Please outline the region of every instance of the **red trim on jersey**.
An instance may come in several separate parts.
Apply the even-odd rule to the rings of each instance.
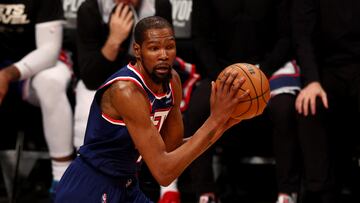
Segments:
[[[109,122],[113,124],[125,126],[125,122],[122,120],[114,119],[104,113],[102,113],[102,117]]]
[[[146,96],[147,94],[147,93],[145,89],[143,87],[139,81],[132,77],[128,76],[120,76],[118,77],[117,77],[109,81],[100,87],[98,88],[100,89],[111,84],[112,84],[117,81],[128,81],[132,82],[137,86],[143,91]],[[151,112],[152,108],[152,104],[151,103],[150,98],[148,98],[150,106],[149,112]]]

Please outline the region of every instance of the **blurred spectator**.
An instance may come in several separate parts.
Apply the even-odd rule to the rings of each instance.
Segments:
[[[311,168],[315,165],[328,165],[335,167],[335,180],[332,167],[327,170],[317,171],[318,179],[309,179],[314,183],[308,187],[304,202],[309,198],[317,198],[317,202],[342,202],[338,196],[334,197],[334,189],[340,191],[351,177],[351,161],[352,155],[358,134],[352,132],[358,131],[360,100],[360,16],[359,12],[360,2],[355,0],[343,1],[331,0],[327,1],[307,0],[294,0],[293,23],[295,44],[299,63],[302,68],[304,88],[300,92],[296,100],[296,109],[298,113],[304,115],[300,123],[312,122],[316,124],[306,128],[299,126],[299,132],[306,133],[310,130],[330,143],[330,148],[322,142],[318,142],[311,137],[305,137],[312,140],[311,148],[315,151],[325,154],[323,159],[314,158],[312,153],[304,154],[304,159],[311,159],[314,164],[307,167]],[[325,155],[330,152],[331,156]]]
[[[186,61],[194,64],[196,58],[194,55],[194,51],[192,38],[191,33],[191,22],[192,4],[193,0],[170,0],[172,7],[172,20],[175,33],[176,42],[177,48],[177,55]]]
[[[53,199],[56,194],[56,188],[62,176],[74,157],[74,145],[73,141],[74,137],[73,126],[73,114],[71,108],[71,114],[67,113],[69,107],[73,105],[73,83],[75,83],[76,75],[78,75],[77,61],[76,56],[77,51],[76,48],[76,14],[78,8],[84,0],[62,0],[65,19],[62,49],[58,62],[54,68],[58,66],[67,66],[67,69],[71,70],[72,75],[66,75],[66,78],[63,78],[64,84],[66,84],[64,94],[62,100],[66,99],[67,104],[65,113],[61,118],[72,128],[66,128],[61,130],[57,129],[56,133],[48,133],[52,136],[46,138],[50,151],[50,152],[55,151],[64,155],[61,159],[52,159],[52,163],[53,181],[50,189],[50,193]],[[71,99],[71,104],[67,99]]]
[[[282,18],[284,5],[288,1],[253,1],[249,0],[231,1],[214,1],[198,0],[193,2],[192,31],[195,50],[198,64],[203,79],[196,88],[190,103],[188,113],[188,120],[185,125],[187,134],[190,135],[197,129],[209,113],[209,104],[207,100],[210,95],[210,81],[215,79],[222,69],[234,63],[249,63],[258,65],[261,69],[269,77],[286,64],[290,64],[291,71],[295,71],[295,68],[290,61],[294,58],[291,49],[290,28],[286,18]],[[216,149],[224,150],[221,157],[222,162],[228,169],[229,177],[237,173],[234,163],[239,160],[234,159],[234,153],[238,157],[249,155],[254,156],[254,146],[245,147],[252,138],[250,136],[239,136],[224,136]],[[213,196],[216,191],[216,186],[213,177],[212,164],[213,152],[210,151],[200,157],[198,162],[194,162],[193,166],[195,172],[201,171],[201,173],[193,174],[194,178],[202,180],[203,184],[207,183],[207,187],[197,187],[196,191],[200,199],[204,196]],[[227,134],[235,134],[240,131],[245,132],[244,129],[249,130],[249,125],[251,133],[259,135],[269,127],[267,111],[262,116],[244,122],[230,130]],[[298,83],[295,89],[291,90],[294,95],[299,88]],[[293,94],[284,100],[284,102],[291,98],[295,99]],[[281,109],[276,109],[277,113],[283,113]],[[258,144],[257,148],[262,148]],[[222,195],[226,192],[222,190]],[[240,201],[232,199],[231,201]],[[270,143],[266,144],[271,147]],[[247,144],[240,144],[246,142]]]
[[[14,108],[8,99],[7,95],[9,94],[11,99],[24,99],[32,104],[40,106],[42,114],[44,133],[52,163],[52,172],[54,180],[58,181],[69,164],[73,153],[73,149],[71,141],[72,129],[72,110],[66,92],[72,74],[70,69],[65,63],[58,60],[62,42],[64,17],[60,0],[51,1],[45,0],[21,0],[19,1],[10,1],[0,4],[1,10],[0,33],[1,41],[0,62],[1,66],[0,77],[0,103],[2,103],[1,110],[1,117],[6,116],[6,108]],[[1,126],[14,126],[14,124],[8,124],[5,120]],[[22,117],[22,115],[17,115],[17,117]]]
[[[297,125],[297,117],[295,107],[295,100],[301,86],[300,77],[300,70],[296,63],[294,51],[292,44],[291,23],[290,13],[291,13],[292,0],[282,0],[278,2],[276,9],[276,27],[278,39],[276,45],[282,44],[284,46],[274,46],[282,49],[283,57],[285,64],[271,75],[270,80],[271,98],[268,104],[269,116],[272,122],[273,130],[273,150],[276,163],[277,190],[278,194],[276,203],[296,203],[299,194],[301,170],[300,168],[302,161],[298,155],[300,154],[299,139]],[[317,157],[315,152],[313,157]]]
[[[276,166],[278,189],[278,196],[277,203],[290,203],[314,201],[317,202],[329,202],[329,200],[320,200],[313,197],[309,198],[305,201],[304,194],[308,191],[320,193],[328,188],[332,182],[327,182],[327,178],[332,179],[331,168],[329,161],[328,141],[324,133],[319,132],[313,127],[317,125],[316,121],[309,120],[303,115],[298,115],[295,108],[296,97],[300,89],[300,71],[295,59],[277,71],[273,75],[270,79],[270,84],[272,91],[272,97],[269,104],[269,114],[273,123],[274,133],[274,153],[276,161]],[[278,24],[283,37],[290,42],[292,37],[291,30],[291,17],[293,0],[283,0],[279,12]],[[289,53],[294,53],[293,46],[289,47]],[[292,55],[293,59],[295,55]]]

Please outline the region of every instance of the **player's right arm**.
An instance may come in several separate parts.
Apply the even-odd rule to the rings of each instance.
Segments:
[[[228,122],[231,114],[238,104],[240,99],[236,95],[244,81],[238,80],[232,83],[238,74],[230,74],[223,78],[218,89],[215,88],[215,84],[212,85],[211,108],[211,115],[193,136],[185,143],[172,152],[167,152],[165,144],[156,128],[150,119],[150,105],[148,100],[140,88],[131,82],[125,81],[119,81],[114,83],[104,94],[101,103],[101,107],[103,112],[115,119],[122,119],[126,125],[134,143],[150,170],[155,179],[162,185],[167,185],[180,175],[188,165],[209,147],[213,144],[215,138],[219,138],[226,129],[230,127]]]

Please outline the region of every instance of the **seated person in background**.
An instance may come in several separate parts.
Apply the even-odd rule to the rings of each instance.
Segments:
[[[71,70],[72,75],[68,74],[64,80],[64,88],[68,87],[68,95],[71,99],[71,105],[65,95],[62,98],[61,103],[67,103],[66,113],[68,106],[73,105],[73,101],[74,91],[73,87],[76,81],[77,74],[78,76],[76,42],[76,18],[77,10],[84,0],[62,0],[63,5],[65,21],[64,25],[62,46],[62,50],[59,59],[59,61],[54,68],[60,68],[57,66],[67,66],[67,69]],[[68,124],[72,128],[67,128],[50,133],[46,133],[45,135],[49,134],[46,140],[51,152],[53,151],[59,154],[63,154],[65,158],[58,160],[52,160],[53,181],[50,189],[50,193],[53,199],[56,194],[56,188],[59,181],[74,157],[74,145],[73,141],[74,137],[73,126],[73,113],[71,114],[65,113],[61,118],[63,122]]]
[[[18,110],[16,118],[23,118],[22,112],[10,100],[15,99],[19,100],[23,99],[33,104],[38,105],[41,109],[45,139],[47,143],[50,156],[52,160],[52,172],[54,180],[60,180],[62,174],[70,162],[73,151],[71,140],[61,139],[64,137],[72,135],[72,110],[66,92],[72,73],[68,66],[58,60],[62,43],[63,25],[64,21],[62,5],[60,0],[49,1],[47,0],[19,0],[19,1],[0,4],[1,10],[0,19],[9,19],[9,21],[4,20],[0,21],[0,37],[1,41],[0,46],[0,103],[3,104],[0,108],[1,123],[3,128],[7,128],[14,125],[9,123],[7,112],[11,108]],[[6,96],[10,95],[9,101]]]
[[[201,74],[202,79],[196,87],[190,101],[185,129],[186,135],[192,135],[207,117],[210,112],[209,100],[211,89],[210,82],[216,79],[217,75],[226,67],[235,63],[247,63],[256,64],[268,76],[292,59],[290,49],[290,39],[286,36],[287,32],[283,32],[277,28],[278,9],[283,1],[274,0],[266,1],[240,0],[211,1],[203,0],[194,0],[192,12],[192,34],[197,66]],[[221,141],[217,143],[214,150],[210,150],[198,159],[193,166],[193,179],[200,179],[206,187],[194,187],[198,197],[208,203],[212,199],[225,201],[230,198],[229,202],[241,202],[237,197],[242,195],[235,189],[240,185],[241,171],[236,165],[243,157],[260,155],[271,156],[271,136],[261,136],[267,134],[267,129],[272,130],[266,109],[265,113],[257,118],[245,121],[226,132],[229,136],[223,136]],[[220,177],[227,179],[225,184],[230,184],[230,187],[220,187],[215,181],[212,169],[213,156],[215,151],[220,159],[224,173],[220,172]],[[239,137],[231,135],[246,130],[254,133],[254,136]],[[220,196],[216,197],[217,191]],[[257,141],[262,138],[262,142]],[[252,143],[256,143],[255,147]]]

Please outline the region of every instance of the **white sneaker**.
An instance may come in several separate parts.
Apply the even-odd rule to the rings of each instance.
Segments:
[[[296,193],[292,193],[291,195],[284,193],[279,193],[277,202],[275,203],[294,203],[298,202],[296,201],[297,199],[297,195]]]

